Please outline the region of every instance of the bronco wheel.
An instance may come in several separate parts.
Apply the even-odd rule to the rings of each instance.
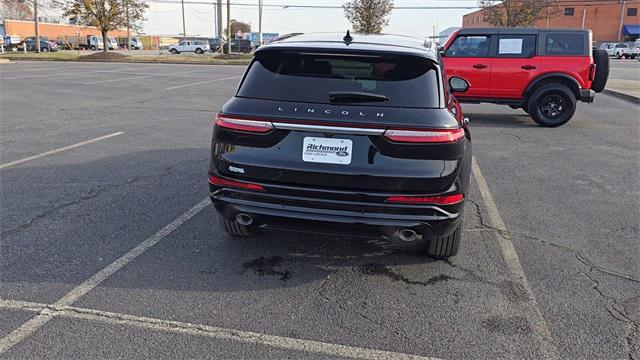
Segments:
[[[171,49],[170,52],[171,54],[175,54],[173,55],[180,53],[175,49]]]
[[[528,102],[528,111],[535,122],[544,127],[556,127],[564,124],[570,120],[574,114],[576,109],[576,97],[572,91],[566,86],[561,84],[547,84],[535,90]]]
[[[201,48],[197,48],[195,51],[196,54],[202,54],[203,52],[203,50]]]
[[[251,227],[239,224],[238,222],[229,220],[225,218],[221,219],[226,231],[231,235],[237,237],[248,237],[252,236],[256,234],[256,229]]]
[[[437,259],[445,259],[456,255],[458,251],[460,243],[462,228],[462,221],[458,226],[452,234],[446,237],[439,238],[432,240],[425,244],[425,249],[427,254],[431,257]]]

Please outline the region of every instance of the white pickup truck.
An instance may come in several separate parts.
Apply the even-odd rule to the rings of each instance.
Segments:
[[[210,52],[210,47],[207,41],[201,40],[181,40],[178,44],[172,45],[168,49],[170,53],[174,54],[178,54],[184,52],[193,52],[198,54],[202,54],[206,52]]]
[[[619,59],[623,58],[630,58],[634,59],[640,55],[640,45],[637,40],[635,43],[620,43],[615,46],[614,52],[614,56]]]

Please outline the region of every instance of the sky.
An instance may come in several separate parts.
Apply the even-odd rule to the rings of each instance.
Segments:
[[[324,9],[265,7],[263,11],[263,32],[287,33],[294,32],[342,32],[350,28],[350,24],[345,17],[342,9]],[[463,14],[473,11],[475,9],[413,9],[409,10],[395,9],[390,16],[390,22],[383,32],[421,37],[433,35],[434,25],[439,32],[450,26],[460,26]],[[146,34],[163,35],[175,35],[182,32],[181,3],[159,3],[149,0],[149,6],[143,28]],[[214,36],[214,5],[188,4],[189,1],[204,1],[200,0],[185,0],[185,13],[186,31],[188,36]],[[233,6],[234,2],[238,4],[258,3],[258,0],[231,0],[231,18],[250,23],[254,32],[258,29],[258,7]],[[394,6],[437,6],[477,7],[477,0],[395,0]],[[265,5],[317,5],[340,6],[346,1],[336,0],[264,0]],[[223,19],[226,19],[226,14],[223,7]]]

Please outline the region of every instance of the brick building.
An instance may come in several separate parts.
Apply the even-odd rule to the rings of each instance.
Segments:
[[[63,38],[67,36],[72,36],[81,35],[79,36],[94,35],[98,36],[101,35],[100,31],[95,27],[62,24],[50,23],[40,23],[39,24],[39,35],[51,39]],[[27,37],[35,35],[35,27],[33,21],[25,21],[4,19],[4,34],[9,36],[16,37],[23,39]],[[126,36],[126,31],[118,30],[108,32],[110,36]]]
[[[593,30],[593,41],[613,41],[634,40],[640,37],[640,0],[623,1],[619,0],[557,0],[553,6],[557,6],[558,11],[554,16],[546,17],[536,22],[535,26],[542,28],[585,28]],[[463,16],[462,27],[493,27],[483,17],[482,9]]]

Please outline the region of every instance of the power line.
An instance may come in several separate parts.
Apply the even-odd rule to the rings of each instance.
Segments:
[[[263,7],[280,8],[284,9],[291,8],[321,9],[343,9],[343,6],[333,5],[306,5],[284,4],[263,4]],[[397,6],[392,8],[395,10],[419,10],[426,9],[424,10],[432,9],[477,9],[479,6]],[[214,5],[218,2],[208,1],[184,1],[185,5],[191,4],[198,5]],[[181,2],[177,0],[147,0],[148,3],[176,4],[180,4]],[[235,7],[257,7],[259,4],[245,3],[232,3],[231,5]],[[222,3],[226,5],[228,3],[224,2]]]

